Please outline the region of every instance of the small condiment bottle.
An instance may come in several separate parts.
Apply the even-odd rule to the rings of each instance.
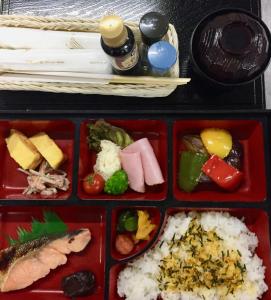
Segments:
[[[139,27],[141,34],[143,43],[147,45],[148,46],[150,46],[154,43],[160,41],[166,34],[168,30],[169,26],[169,22],[167,18],[163,15],[157,12],[149,12],[142,16],[139,23]]]
[[[133,32],[128,26],[125,26],[123,21],[121,17],[113,15],[103,17],[100,23],[99,29],[101,34],[101,45],[104,51],[109,57],[115,73],[124,75],[129,74],[133,74],[137,69],[137,65],[139,61],[139,54],[138,49]]]
[[[177,52],[174,46],[173,46],[169,43],[165,41],[160,41],[158,42],[153,44],[148,50],[148,56],[147,54],[149,64],[151,69],[150,68],[151,75],[156,76],[166,76],[169,74],[170,70],[174,65],[176,63],[177,57]]]
[[[141,33],[142,40],[142,44],[140,45],[141,67],[143,74],[147,74],[149,71],[148,59],[147,57],[148,49],[152,44],[157,42],[161,40],[166,34],[168,30],[169,26],[169,22],[167,17],[157,12],[150,12],[143,15],[140,20],[139,24],[139,28]]]

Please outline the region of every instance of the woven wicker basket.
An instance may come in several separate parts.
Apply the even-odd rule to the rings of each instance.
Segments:
[[[164,97],[168,95],[176,89],[177,85],[161,85],[127,84],[103,84],[61,83],[28,82],[16,82],[12,83],[2,82],[0,78],[0,90],[13,90],[36,91],[42,91],[60,93],[72,93],[95,94],[127,96],[148,97]],[[98,32],[98,21],[94,20],[77,18],[59,18],[28,16],[2,15],[0,18],[0,26],[11,27],[20,27],[41,29],[48,30],[75,31],[94,32]],[[170,24],[166,39],[178,49],[178,38],[174,26]],[[141,41],[137,23],[127,22],[127,24],[134,32],[137,42]],[[179,62],[177,61],[171,72],[170,77],[179,77]]]

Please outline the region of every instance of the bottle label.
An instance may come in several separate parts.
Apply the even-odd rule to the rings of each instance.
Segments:
[[[111,62],[114,68],[118,70],[123,71],[128,70],[134,67],[137,63],[139,59],[139,54],[137,45],[135,43],[135,45],[131,52],[128,54],[124,56],[120,57],[111,57]]]

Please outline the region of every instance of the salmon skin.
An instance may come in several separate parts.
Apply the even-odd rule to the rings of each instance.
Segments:
[[[0,251],[0,288],[1,292],[5,292],[22,289],[29,286],[39,279],[44,277],[49,274],[50,270],[54,269],[61,265],[64,265],[67,261],[67,257],[66,255],[72,252],[79,252],[83,250],[91,240],[91,234],[89,229],[81,229],[57,236],[45,236],[39,239],[24,243],[15,245]]]

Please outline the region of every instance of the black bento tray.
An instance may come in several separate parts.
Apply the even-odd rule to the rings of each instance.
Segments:
[[[111,214],[113,209],[117,207],[148,207],[158,207],[161,212],[161,219],[159,228],[162,226],[163,221],[167,209],[176,207],[185,208],[250,208],[256,208],[264,210],[269,215],[269,223],[271,227],[271,185],[267,183],[271,182],[271,111],[259,111],[248,114],[237,112],[233,113],[229,116],[230,111],[226,112],[216,112],[183,113],[172,113],[164,114],[155,112],[146,114],[130,113],[129,115],[112,113],[75,113],[72,115],[63,113],[59,116],[55,114],[47,113],[6,113],[0,112],[0,120],[67,120],[72,121],[75,125],[74,150],[74,160],[72,185],[73,191],[70,197],[66,200],[0,200],[0,206],[7,206],[11,207],[18,206],[40,206],[44,207],[71,206],[82,206],[91,209],[91,207],[104,207],[106,210],[106,233],[105,242],[106,256],[105,285],[105,291],[104,299],[109,299],[109,280],[110,268],[120,261],[112,259],[110,243],[111,239]],[[177,200],[174,195],[173,188],[173,125],[175,121],[188,120],[255,120],[261,123],[263,128],[265,162],[266,170],[266,180],[267,184],[266,198],[260,202],[242,202],[233,200],[229,202],[213,201],[189,201]],[[126,120],[162,120],[166,122],[168,139],[168,157],[167,162],[168,172],[168,189],[165,201],[158,201],[150,200],[146,201],[122,200],[81,200],[77,194],[78,175],[79,155],[80,125],[83,121],[91,119],[95,120],[101,118],[112,120]],[[143,251],[137,253],[134,257],[139,256],[153,245],[158,235],[158,231],[154,238]],[[121,260],[123,264],[131,258]]]
[[[66,200],[6,200],[0,199],[0,206],[48,206],[52,207],[63,206],[81,206],[91,209],[91,207],[106,207],[106,248],[105,289],[104,299],[109,300],[109,274],[111,266],[118,262],[112,258],[110,245],[111,237],[111,214],[113,209],[119,206],[152,206],[159,207],[161,214],[160,227],[168,207],[195,208],[258,208],[267,212],[271,229],[271,163],[271,111],[265,110],[264,76],[254,82],[245,86],[231,90],[218,91],[212,90],[203,91],[204,83],[196,79],[191,68],[188,54],[189,40],[192,30],[200,19],[210,12],[221,8],[234,7],[245,9],[259,16],[262,14],[260,0],[187,0],[180,1],[172,0],[167,1],[133,0],[128,0],[114,8],[114,11],[129,19],[139,19],[143,12],[151,10],[157,10],[169,15],[171,23],[175,24],[180,40],[180,64],[181,76],[192,76],[192,83],[185,87],[180,87],[167,98],[152,99],[120,97],[93,95],[61,94],[34,92],[20,92],[0,91],[0,120],[56,120],[60,119],[71,120],[75,125],[75,138],[73,179],[72,183],[73,191],[71,196]],[[173,121],[184,119],[222,119],[257,120],[261,122],[263,126],[267,190],[267,195],[265,201],[259,202],[237,202],[179,201],[174,198],[172,166],[173,162]],[[168,188],[166,201],[102,200],[80,200],[77,195],[80,127],[81,122],[87,119],[100,119],[156,119],[163,120],[167,123],[168,131]],[[62,8],[61,1],[47,0],[28,0],[26,5],[26,0],[3,0],[1,13],[8,14],[65,15],[69,16],[71,9],[78,11],[78,15],[92,18],[102,15],[104,11],[114,6],[114,1],[105,0],[100,8],[97,0],[67,0]],[[159,231],[147,248],[154,243]]]
[[[166,1],[132,0],[123,1],[120,6],[119,0],[114,7],[114,1],[105,0],[101,6],[98,0],[68,0],[64,2],[51,0],[28,0],[26,5],[26,0],[2,0],[2,14],[29,14],[49,16],[74,16],[97,18],[103,15],[107,10],[111,10],[129,20],[138,20],[144,12],[152,10],[160,11],[168,16],[171,23],[173,23],[178,33],[180,54],[180,77],[192,77],[192,82],[184,87],[180,87],[168,97],[156,99],[129,97],[124,97],[93,95],[65,94],[59,94],[35,92],[20,92],[0,91],[0,110],[7,111],[11,110],[24,111],[38,111],[49,110],[58,113],[62,111],[101,111],[105,110],[116,111],[142,110],[149,111],[154,109],[158,111],[192,110],[197,109],[221,110],[228,109],[232,110],[241,109],[265,109],[264,76],[247,85],[227,90],[215,90],[211,88],[205,88],[205,83],[198,79],[192,70],[189,55],[189,43],[192,32],[196,25],[204,16],[213,11],[224,8],[234,7],[244,9],[261,17],[261,0],[190,0],[182,1],[170,0]]]

